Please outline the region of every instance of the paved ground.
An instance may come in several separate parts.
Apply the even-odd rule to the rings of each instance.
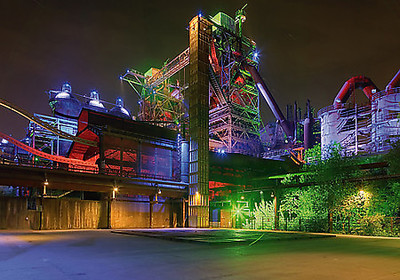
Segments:
[[[113,233],[107,230],[96,230],[92,231],[70,231],[16,232],[0,231],[0,280],[17,279],[169,279],[346,279],[400,279],[400,239],[334,237],[330,238],[311,238],[307,235],[302,235],[280,238],[273,233],[274,238],[266,237],[271,233],[261,232],[252,232],[248,234],[241,232],[232,232],[227,235],[247,236],[243,242],[214,243],[206,242],[183,242],[142,236]],[[208,234],[201,232],[203,238]]]
[[[182,229],[177,228],[173,229],[142,229],[120,230],[113,230],[112,233],[122,234],[151,237],[160,239],[183,242],[194,242],[210,244],[214,244],[237,245],[234,243],[239,243],[243,245],[253,246],[255,243],[259,242],[300,239],[336,237],[332,234],[317,234],[297,232],[268,231],[246,230],[216,229]]]

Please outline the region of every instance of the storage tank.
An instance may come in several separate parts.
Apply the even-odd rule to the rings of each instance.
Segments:
[[[355,154],[366,153],[371,151],[371,109],[369,105],[362,106],[355,104],[343,104],[341,108],[336,108],[332,105],[321,109],[318,113],[321,123],[321,148],[322,158],[326,158],[329,157],[329,150],[330,146],[336,143],[341,145],[343,155],[349,156]]]
[[[400,87],[395,88],[391,88],[389,92],[385,90],[377,93],[373,96],[372,104],[372,139],[374,147],[377,152],[381,152],[387,150],[391,148],[391,144],[395,142],[400,139]]]
[[[62,116],[69,118],[75,118],[79,117],[79,115],[82,109],[82,105],[80,101],[75,98],[72,94],[71,84],[65,82],[62,87],[61,91],[56,92],[54,96],[50,98],[49,103],[54,115]]]
[[[324,152],[329,146],[335,143],[339,143],[347,136],[345,135],[339,136],[338,132],[338,128],[341,122],[339,111],[334,109],[332,105],[321,109],[318,113],[318,117],[320,118],[321,126],[321,149],[323,159],[327,156]]]
[[[124,106],[123,99],[119,97],[116,100],[116,106],[109,111],[109,113],[115,116],[122,118],[128,119],[132,119],[132,118],[128,110],[124,108]]]

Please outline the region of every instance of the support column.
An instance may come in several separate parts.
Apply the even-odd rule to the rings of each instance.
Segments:
[[[149,199],[149,227],[150,229],[153,228],[153,206],[155,202],[154,201],[154,196],[150,196]]]
[[[99,174],[101,174],[105,173],[105,166],[104,145],[104,136],[102,133],[99,137],[99,158],[98,162]]]
[[[273,192],[274,196],[274,201],[273,199],[274,205],[274,228],[275,230],[279,230],[279,217],[280,199],[280,195],[278,189],[275,188]]]
[[[107,228],[110,229],[112,228],[112,201],[111,196],[109,193],[107,196]]]
[[[209,146],[208,139],[209,131],[209,54],[211,31],[212,24],[206,19],[196,15],[190,22],[189,27],[189,47],[190,51],[189,78],[189,132],[190,136],[189,159],[189,223],[189,227],[209,227],[209,164],[208,160]]]

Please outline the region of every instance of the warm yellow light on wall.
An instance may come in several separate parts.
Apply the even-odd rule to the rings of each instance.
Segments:
[[[118,187],[114,187],[112,193],[112,198],[115,199],[116,199],[116,194],[118,191]]]

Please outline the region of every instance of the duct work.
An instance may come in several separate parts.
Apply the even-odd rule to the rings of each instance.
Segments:
[[[355,76],[346,81],[342,87],[334,100],[333,104],[335,109],[341,108],[342,106],[348,99],[354,91],[356,89],[362,89],[364,93],[369,100],[371,100],[372,96],[375,92],[379,91],[376,86],[372,81],[370,78],[363,76]]]

